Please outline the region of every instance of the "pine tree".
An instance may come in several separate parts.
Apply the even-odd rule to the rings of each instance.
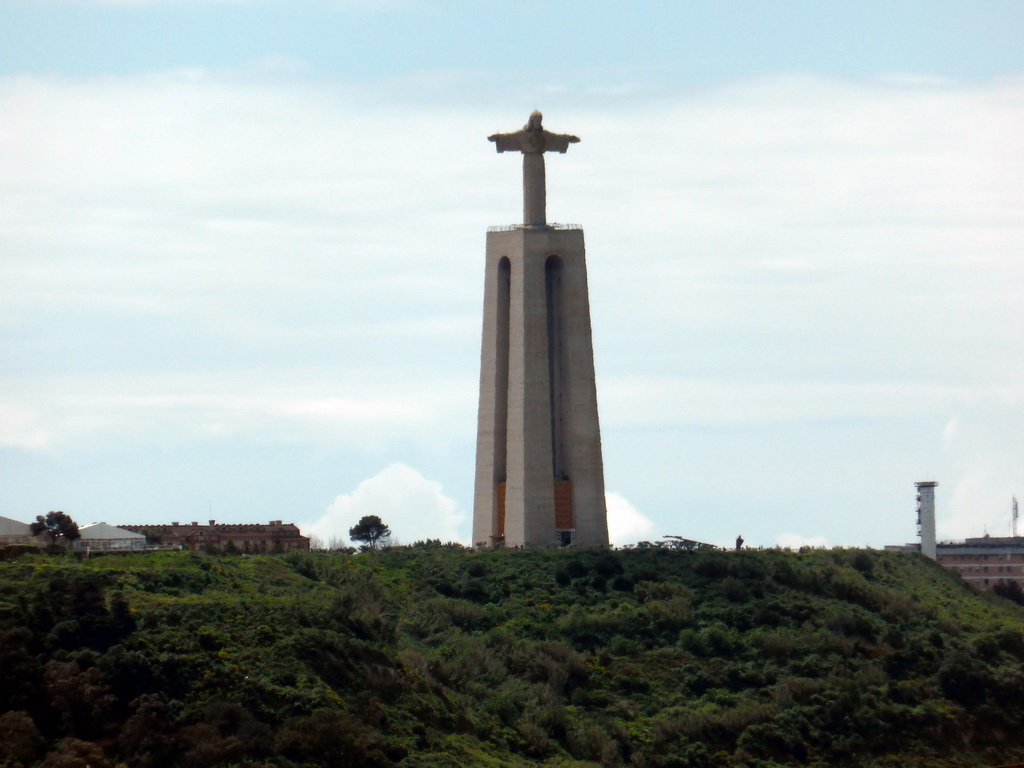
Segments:
[[[353,541],[364,542],[365,547],[376,550],[378,543],[384,544],[391,534],[389,527],[383,523],[380,517],[375,515],[368,515],[361,518],[357,524],[349,529],[349,536]]]

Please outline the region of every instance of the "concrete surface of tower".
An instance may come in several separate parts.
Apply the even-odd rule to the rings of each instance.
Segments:
[[[583,231],[578,227],[547,223],[544,152],[564,152],[578,137],[545,131],[540,113],[535,111],[521,131],[490,136],[498,152],[517,151],[523,154],[524,217],[521,225],[491,228],[487,234],[483,328],[474,502],[473,543],[479,547],[536,548],[609,546]]]

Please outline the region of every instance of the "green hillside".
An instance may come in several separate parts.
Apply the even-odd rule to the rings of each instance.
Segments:
[[[465,552],[423,545],[352,556],[302,553],[252,557],[216,557],[182,552],[100,556],[86,561],[40,554],[8,555],[0,567],[0,766],[352,766],[729,766],[733,765],[988,766],[1024,761],[1024,609],[1000,598],[972,593],[958,578],[915,555],[856,550],[729,552],[641,549],[613,552]]]

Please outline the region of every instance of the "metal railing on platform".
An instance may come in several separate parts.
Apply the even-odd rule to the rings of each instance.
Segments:
[[[554,223],[550,223],[546,225],[531,225],[517,224],[490,226],[487,229],[488,232],[494,232],[522,230],[541,230],[545,229],[558,230],[581,230],[582,226],[578,224]]]

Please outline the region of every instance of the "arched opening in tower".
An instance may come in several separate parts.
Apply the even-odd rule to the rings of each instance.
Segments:
[[[556,542],[561,546],[571,546],[575,540],[575,533],[569,448],[570,414],[571,414],[565,320],[564,291],[564,262],[559,256],[550,256],[545,262],[545,287],[547,318],[548,373],[552,464],[552,475],[554,487]]]
[[[497,495],[495,510],[494,531],[495,543],[503,541],[505,533],[505,497],[507,473],[507,442],[510,317],[511,264],[508,257],[502,257],[498,263],[497,278],[497,314],[495,348],[496,352],[495,404],[494,479],[494,488]]]

